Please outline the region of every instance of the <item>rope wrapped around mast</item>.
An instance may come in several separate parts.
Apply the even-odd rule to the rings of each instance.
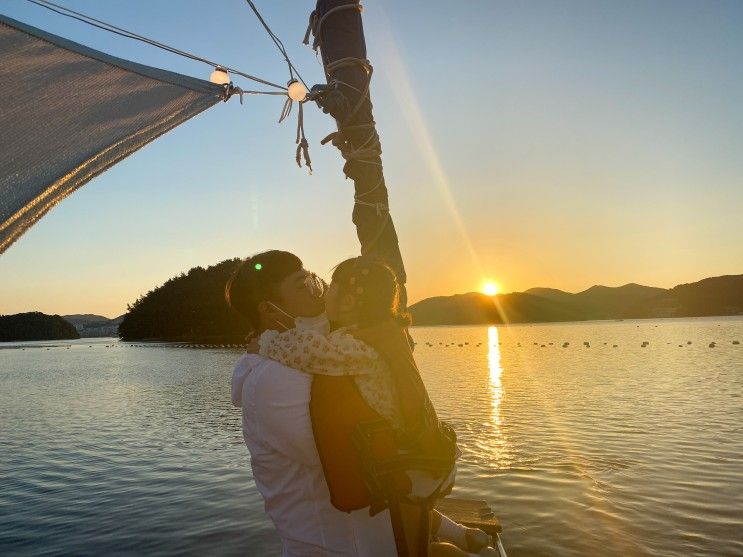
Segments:
[[[304,42],[309,45],[310,35],[314,36],[312,47],[321,51],[328,87],[323,93],[314,97],[322,109],[336,120],[338,130],[325,138],[322,143],[330,142],[339,149],[346,162],[343,169],[345,175],[355,182],[355,201],[352,218],[356,227],[362,255],[375,255],[388,264],[395,272],[401,287],[401,306],[407,307],[405,284],[407,279],[397,235],[389,209],[387,188],[385,183],[381,158],[381,144],[375,125],[369,91],[373,68],[367,59],[361,14],[362,8],[358,0],[317,0],[316,10],[312,12]]]

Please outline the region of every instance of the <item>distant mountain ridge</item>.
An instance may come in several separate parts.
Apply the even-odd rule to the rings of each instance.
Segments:
[[[104,316],[93,314],[73,314],[61,316],[67,321],[73,325],[81,337],[103,337],[118,336],[118,328],[125,315],[122,315],[113,319],[108,318]]]
[[[472,293],[428,298],[412,305],[410,309],[415,325],[440,325],[571,321],[603,319],[709,316],[716,315],[743,315],[743,275],[727,275],[704,279],[694,283],[679,285],[669,289],[651,287],[630,283],[619,287],[595,286],[575,294],[551,288],[538,287],[519,293],[513,293],[490,296],[479,293]]]
[[[650,287],[632,283],[617,287],[596,285],[576,294],[543,287],[517,292],[490,296],[476,292],[428,298],[410,306],[414,325],[451,325],[550,322],[608,319],[743,315],[743,274],[713,277],[667,289]],[[139,298],[129,306],[127,315],[114,319],[92,314],[74,314],[56,318],[71,329],[77,328],[80,336],[118,336],[124,340],[150,340],[238,344],[243,343],[250,326],[238,315],[229,309],[224,298],[224,287],[231,274],[240,263],[240,259],[230,259],[206,268],[196,267],[174,277]],[[43,334],[60,334],[55,330]],[[37,334],[29,327],[29,334]]]

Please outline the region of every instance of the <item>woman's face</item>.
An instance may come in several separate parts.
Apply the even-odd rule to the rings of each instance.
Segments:
[[[342,294],[338,283],[333,280],[327,290],[325,297],[325,311],[329,320],[341,326],[348,326],[356,323],[358,319],[355,310],[355,301],[352,295],[346,294]]]

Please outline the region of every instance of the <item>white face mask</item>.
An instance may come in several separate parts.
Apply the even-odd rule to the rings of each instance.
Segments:
[[[330,323],[325,312],[323,312],[316,316],[310,317],[301,316],[295,317],[290,314],[275,304],[269,301],[266,302],[287,317],[293,320],[296,328],[302,330],[312,330],[326,336],[330,333]],[[289,330],[290,328],[283,324],[279,323],[285,330]]]

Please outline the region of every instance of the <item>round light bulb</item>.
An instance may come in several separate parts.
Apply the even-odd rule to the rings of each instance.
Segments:
[[[220,85],[225,85],[230,83],[230,77],[228,72],[224,68],[217,66],[211,74],[210,77],[210,82]]]
[[[298,102],[304,100],[307,95],[307,91],[304,85],[300,82],[296,80],[293,80],[288,83],[288,88],[287,93],[290,99]]]

